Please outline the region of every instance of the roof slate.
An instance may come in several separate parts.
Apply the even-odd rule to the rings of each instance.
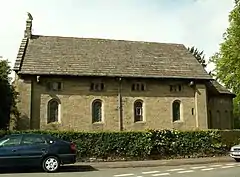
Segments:
[[[15,63],[14,68],[12,69],[16,70],[19,70],[21,67],[22,62],[25,52],[28,41],[28,38],[23,38],[21,43],[20,46],[17,57]]]
[[[235,98],[235,94],[230,91],[225,87],[218,82],[219,81],[213,80],[211,81],[210,82],[210,86],[214,88],[218,91],[219,94],[226,94],[233,95]]]
[[[18,57],[15,64],[14,70],[20,74],[32,74],[41,75],[45,74],[60,75],[87,76],[110,76],[133,77],[169,78],[209,79],[213,79],[211,77],[192,55],[183,44],[179,44],[131,41],[105,39],[87,38],[64,37],[56,36],[45,36],[33,35],[28,41],[24,39],[20,48]],[[25,46],[25,50],[23,50],[23,46]]]

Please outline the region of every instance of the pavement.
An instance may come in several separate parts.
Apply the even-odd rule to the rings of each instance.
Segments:
[[[24,171],[26,170],[18,171],[0,172],[0,177],[47,177],[51,176],[64,177],[68,176],[69,177],[80,177],[78,176],[85,177],[156,177],[160,176],[167,177],[203,177],[201,176],[208,177],[224,177],[228,176],[233,177],[238,177],[240,173],[240,164],[234,161],[229,162],[219,162],[200,164],[181,165],[175,166],[169,166],[147,167],[139,167],[131,168],[133,167],[125,168],[115,168],[101,169],[87,168],[87,166],[77,166],[79,165],[66,166],[60,169],[60,171],[56,173],[46,173],[39,171]]]
[[[76,165],[83,166],[90,166],[93,168],[99,169],[114,168],[128,168],[133,167],[131,168],[142,167],[149,167],[168,166],[177,166],[182,165],[201,164],[213,163],[226,162],[231,162],[235,161],[234,159],[229,156],[222,156],[221,157],[217,157],[197,158],[190,158],[180,159],[160,160],[156,160],[136,161],[128,161],[108,162],[90,162],[76,163]]]

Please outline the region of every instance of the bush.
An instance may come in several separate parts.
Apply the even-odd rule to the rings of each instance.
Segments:
[[[0,136],[4,136],[5,134],[18,133],[32,133],[49,134],[62,139],[75,142],[78,148],[78,160],[86,160],[90,158],[104,159],[109,161],[112,160],[132,160],[155,159],[177,158],[196,157],[201,157],[223,155],[227,153],[232,145],[237,143],[235,138],[228,139],[227,136],[235,134],[235,137],[239,137],[240,131],[230,134],[231,131],[186,131],[164,130],[159,131],[157,130],[153,130],[142,132],[87,132],[65,131],[47,131],[34,130],[30,131],[0,131]]]
[[[221,137],[219,133],[220,132],[214,131],[183,131],[175,131],[166,130],[162,131],[153,131],[152,134],[153,146],[151,154],[152,156],[156,156],[164,158],[168,158],[189,157],[200,157],[217,155],[221,155],[226,153],[227,152],[226,145],[222,142],[221,141]]]

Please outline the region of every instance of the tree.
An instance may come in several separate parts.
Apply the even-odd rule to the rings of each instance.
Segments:
[[[194,46],[190,48],[188,46],[188,50],[192,55],[193,53],[193,55],[204,68],[207,66],[205,59],[205,55],[202,53],[205,51],[201,51],[201,52],[196,48]]]
[[[235,0],[235,5],[232,11],[230,12],[229,17],[229,26],[226,31],[223,35],[223,41],[220,45],[220,47],[219,52],[215,53],[211,58],[210,61],[214,63],[215,65],[214,73],[216,77],[216,79],[222,82],[227,88],[231,90],[236,94],[236,98],[234,100],[234,115],[235,117],[239,117],[240,113],[240,0]]]
[[[5,130],[9,128],[10,120],[11,115],[18,116],[19,114],[17,110],[16,104],[17,96],[17,92],[16,92],[14,87],[10,84],[11,80],[9,77],[10,73],[11,73],[11,69],[7,60],[0,60],[0,101],[0,129],[5,129]]]

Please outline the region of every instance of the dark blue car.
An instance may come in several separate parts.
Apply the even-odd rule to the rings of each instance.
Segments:
[[[60,165],[67,164],[74,164],[76,161],[76,155],[77,151],[76,146],[74,143],[62,140],[49,135],[43,134],[11,134],[4,137],[0,139],[0,167],[4,167],[33,166],[38,166],[42,167],[44,171],[49,172],[54,172],[59,169]]]

